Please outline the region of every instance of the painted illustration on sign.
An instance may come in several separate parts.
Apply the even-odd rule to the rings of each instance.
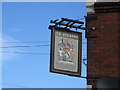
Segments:
[[[72,41],[68,41],[68,39],[64,39],[64,41],[62,38],[58,44],[59,49],[58,52],[58,58],[59,62],[62,62],[69,63],[73,64],[74,56],[74,49],[75,47]]]

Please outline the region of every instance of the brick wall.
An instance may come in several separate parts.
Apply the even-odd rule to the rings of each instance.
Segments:
[[[119,39],[118,43],[119,49],[119,54],[118,52],[119,56],[119,69],[118,67],[119,76],[120,78],[120,13],[118,13],[118,34],[119,32],[118,41]]]
[[[116,77],[120,77],[120,13],[116,10],[115,12],[108,10],[110,11],[105,10],[101,11],[100,12],[96,10],[97,13],[93,14],[88,14],[87,23],[87,28],[95,27],[97,29],[95,30],[89,30],[87,34],[87,41],[88,45],[87,50],[88,50],[87,55],[88,60],[87,71],[87,75],[88,77],[87,82],[88,86],[90,84],[92,84],[94,88],[97,79],[98,81],[99,77],[107,76]],[[97,36],[97,38],[89,38],[92,36]],[[96,17],[96,20],[92,20],[92,17]],[[109,8],[111,8],[110,5],[109,3]],[[101,9],[105,7],[103,6],[102,6]],[[102,5],[101,2],[100,5]]]

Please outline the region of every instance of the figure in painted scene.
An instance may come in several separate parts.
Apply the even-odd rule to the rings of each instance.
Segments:
[[[58,60],[64,62],[66,62],[73,63],[74,55],[74,51],[75,47],[72,41],[68,41],[67,39],[63,40],[64,39],[60,40],[60,42],[58,44],[59,49],[58,52]]]

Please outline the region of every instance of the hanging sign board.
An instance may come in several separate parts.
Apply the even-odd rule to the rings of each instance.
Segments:
[[[50,61],[50,72],[58,73],[74,76],[78,76],[78,78],[81,74],[81,57],[82,49],[81,51],[82,47],[82,33],[68,30],[69,29],[56,28],[52,28],[51,33],[51,52],[50,56],[51,54]]]

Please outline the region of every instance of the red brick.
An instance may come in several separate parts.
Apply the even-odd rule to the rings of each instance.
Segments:
[[[99,28],[93,31],[89,31],[88,34],[88,36],[92,36],[96,35],[97,37],[98,38],[93,38],[87,39],[87,45],[88,43],[87,50],[87,59],[88,57],[87,66],[87,73],[88,77],[91,76],[107,76],[116,77],[120,77],[120,13],[116,12],[112,13],[102,13],[88,14],[88,16],[97,16],[98,19],[93,21],[89,21],[88,28],[94,27]],[[97,80],[95,78],[93,79],[89,79],[88,78],[87,83],[93,85],[93,87],[95,87],[95,83],[93,83]]]

